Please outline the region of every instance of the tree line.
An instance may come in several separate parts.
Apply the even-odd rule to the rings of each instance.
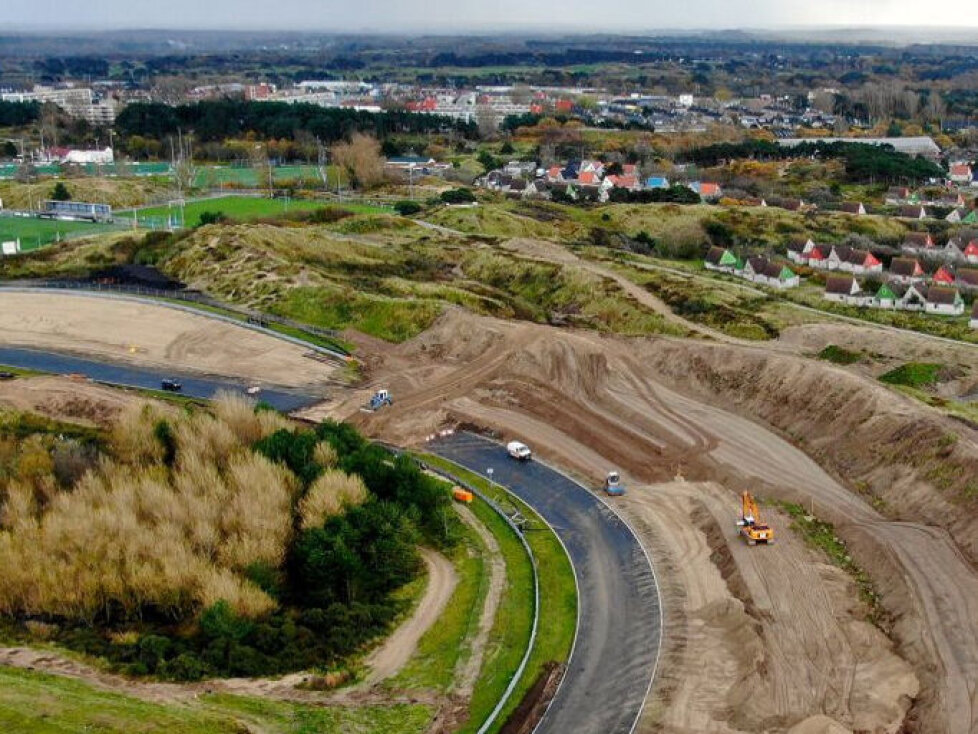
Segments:
[[[250,134],[261,140],[278,139],[293,140],[300,131],[310,134],[323,143],[328,144],[347,138],[356,132],[367,133],[381,140],[393,134],[420,134],[453,131],[467,138],[475,138],[478,132],[475,123],[456,120],[443,116],[410,113],[405,111],[387,111],[376,113],[344,108],[326,108],[315,105],[231,100],[219,100],[172,106],[156,103],[137,103],[127,106],[116,119],[116,129],[124,138],[135,137],[162,140],[180,133],[193,133],[195,139],[204,143],[244,137]]]
[[[683,160],[702,166],[716,166],[735,159],[782,160],[806,157],[843,159],[848,181],[861,183],[884,182],[920,181],[944,176],[944,170],[936,164],[924,158],[914,157],[895,150],[889,145],[875,145],[863,143],[829,142],[815,140],[790,147],[763,140],[751,140],[738,143],[720,143],[693,148],[682,154]]]
[[[33,123],[40,119],[41,109],[41,105],[37,102],[33,101],[27,102],[14,102],[0,101],[0,127],[17,127]]]

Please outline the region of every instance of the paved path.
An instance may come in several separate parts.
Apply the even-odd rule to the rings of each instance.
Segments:
[[[593,494],[561,474],[536,461],[520,464],[509,458],[504,448],[486,439],[465,433],[431,443],[430,450],[484,476],[488,467],[494,468],[494,479],[535,509],[556,531],[572,559],[579,589],[579,623],[575,645],[562,683],[547,714],[536,729],[537,734],[631,734],[644,705],[655,669],[661,637],[661,612],[656,582],[648,556],[628,526]]]

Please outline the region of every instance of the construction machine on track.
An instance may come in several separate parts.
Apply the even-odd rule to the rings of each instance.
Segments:
[[[761,520],[759,508],[751,492],[745,491],[742,494],[742,507],[741,516],[737,523],[740,535],[745,539],[748,545],[765,544],[774,544],[774,532],[772,528]]]

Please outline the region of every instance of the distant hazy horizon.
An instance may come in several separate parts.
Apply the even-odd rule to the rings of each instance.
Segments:
[[[970,35],[978,26],[973,4],[964,0],[945,0],[937,14],[931,6],[911,0],[825,0],[800,7],[778,0],[698,0],[693,15],[688,4],[656,0],[620,0],[614,4],[575,0],[495,0],[358,0],[277,0],[273,3],[244,0],[172,0],[167,3],[142,0],[89,0],[78,3],[62,0],[5,0],[0,6],[0,24],[5,32],[148,29],[187,30],[248,30],[374,33],[581,32],[647,32],[745,29],[761,31],[852,30],[863,29],[869,33],[881,27],[896,27],[905,38],[918,26],[922,35]],[[949,20],[971,18],[971,26]]]

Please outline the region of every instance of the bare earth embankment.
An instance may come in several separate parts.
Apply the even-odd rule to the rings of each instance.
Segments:
[[[847,730],[955,732],[975,729],[978,670],[978,576],[974,568],[976,515],[965,482],[976,475],[978,453],[973,432],[858,375],[798,357],[734,345],[663,339],[633,340],[509,323],[451,312],[420,338],[375,357],[375,383],[394,390],[395,407],[369,417],[356,410],[368,389],[319,412],[354,417],[370,432],[401,443],[416,442],[446,423],[469,423],[528,440],[538,452],[594,482],[612,465],[625,470],[634,490],[616,504],[641,531],[655,558],[666,599],[667,653],[643,723],[646,731],[742,731],[825,730],[826,716]],[[773,515],[782,542],[772,548],[744,548],[734,533],[738,491],[748,487],[765,498],[814,504],[816,514],[833,521],[881,590],[897,645],[865,620],[867,612],[850,578],[790,533],[786,517]],[[669,483],[680,472],[687,482]]]
[[[142,366],[163,367],[193,372],[231,376],[285,386],[303,387],[320,384],[332,373],[333,367],[302,356],[307,350],[279,339],[228,323],[170,308],[142,303],[80,295],[2,292],[0,296],[0,344],[73,353]]]

